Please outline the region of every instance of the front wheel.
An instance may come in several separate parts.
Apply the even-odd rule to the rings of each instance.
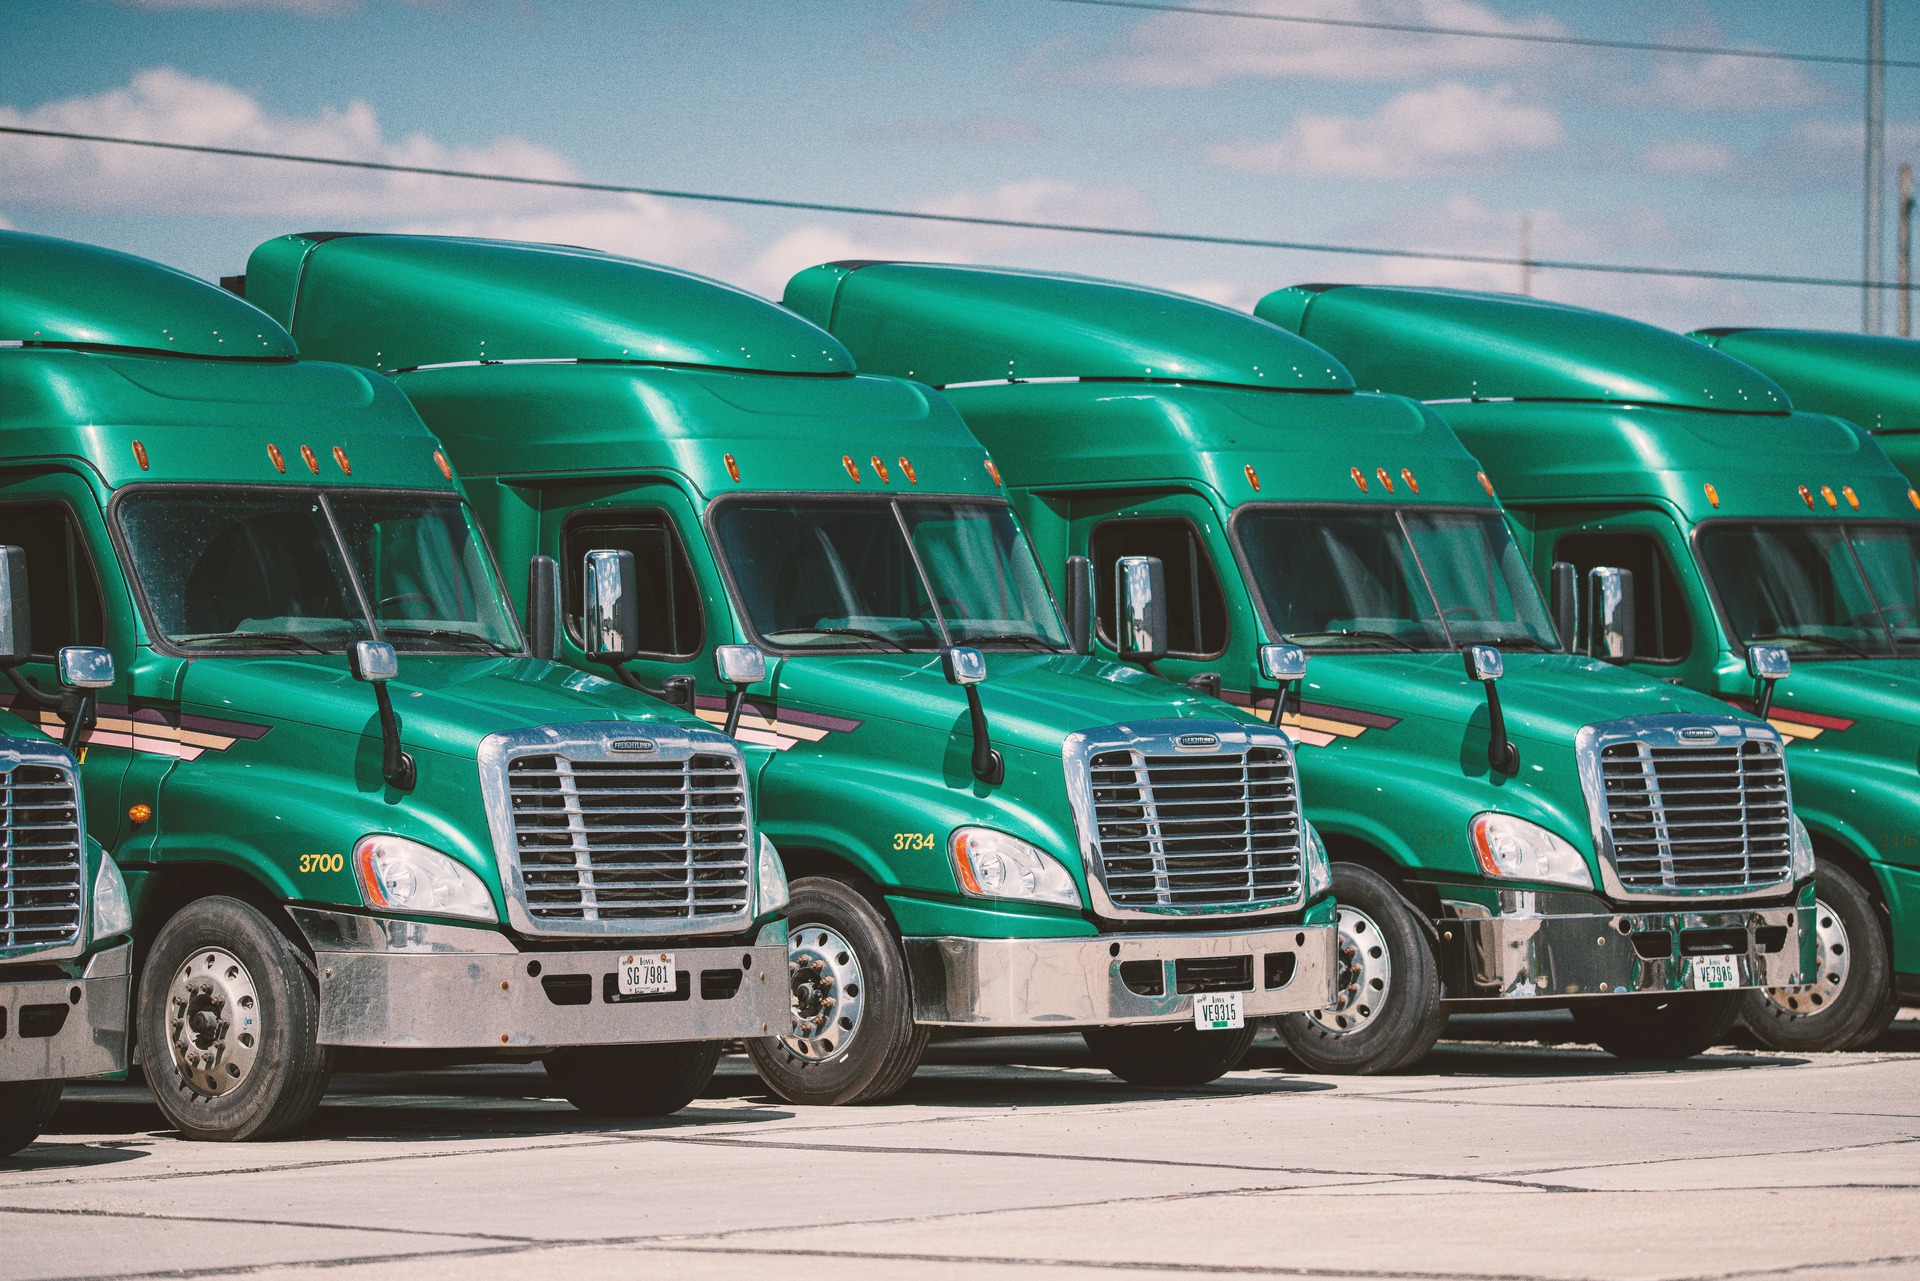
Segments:
[[[1282,1016],[1277,1027],[1291,1052],[1312,1072],[1331,1074],[1377,1074],[1418,1063],[1431,1049],[1445,1026],[1437,961],[1413,905],[1381,875],[1356,863],[1336,863],[1333,868],[1333,891],[1337,906],[1337,944],[1335,1004],[1319,1011]]]
[[[1593,1042],[1612,1055],[1625,1059],[1676,1061],[1695,1056],[1724,1039],[1739,1011],[1740,992],[1732,991],[1666,993],[1588,998],[1573,1002],[1569,1007],[1579,1036]]]
[[[1792,1052],[1834,1051],[1861,1048],[1879,1037],[1897,1013],[1899,1003],[1894,990],[1886,932],[1871,896],[1850,874],[1823,860],[1817,867],[1815,917],[1817,969],[1809,985],[1743,992],[1739,1010],[1749,1030],[1767,1048]]]
[[[40,1133],[53,1114],[61,1098],[64,1081],[31,1081],[0,1084],[0,1157],[9,1156],[30,1144]]]
[[[679,1111],[700,1094],[714,1074],[722,1046],[718,1041],[626,1046],[582,1047],[559,1051],[542,1061],[549,1078],[568,1102],[587,1115],[612,1118],[661,1117]]]
[[[147,1081],[159,1108],[187,1139],[221,1141],[265,1139],[294,1130],[311,1117],[325,1091],[331,1068],[330,1051],[317,1043],[319,1004],[316,977],[292,943],[258,908],[238,899],[217,895],[190,903],[164,925],[147,957],[139,985],[137,1027]]]
[[[927,1044],[928,1029],[913,1021],[911,990],[905,955],[890,926],[868,899],[843,882],[817,877],[795,881],[788,913],[792,1024],[786,1034],[747,1041],[748,1052],[767,1087],[788,1102],[807,1105],[838,1105],[876,1102],[899,1092],[913,1075]]]
[[[1196,1086],[1210,1083],[1234,1069],[1250,1049],[1257,1029],[1253,1026],[1227,1031],[1202,1031],[1189,1024],[1158,1024],[1154,1025],[1090,1028],[1082,1035],[1097,1064],[1131,1084],[1155,1088]]]

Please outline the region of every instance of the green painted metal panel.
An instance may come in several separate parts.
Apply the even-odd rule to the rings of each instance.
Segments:
[[[1690,335],[1764,372],[1788,391],[1797,407],[1847,418],[1875,433],[1920,433],[1920,339],[1814,330],[1737,328],[1699,330]]]
[[[863,369],[909,377],[940,387],[989,380],[1065,378],[1195,381],[1296,391],[1349,392],[1354,383],[1337,360],[1279,328],[1200,299],[1097,279],[1001,269],[916,263],[832,263],[804,269],[788,284],[783,301],[845,342]]]
[[[156,262],[86,244],[14,231],[0,231],[0,342],[117,348],[221,359],[292,359],[296,354],[292,339],[278,324],[254,306],[199,279]]]
[[[1256,306],[1256,314],[1300,334],[1347,364],[1359,386],[1400,393],[1425,401],[1484,399],[1563,400],[1662,405],[1734,412],[1786,413],[1792,407],[1786,392],[1758,371],[1671,332],[1618,316],[1520,296],[1437,289],[1304,284],[1270,294]]]

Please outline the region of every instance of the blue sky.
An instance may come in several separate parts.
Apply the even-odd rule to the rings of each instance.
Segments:
[[[771,3],[676,0],[0,0],[0,123],[724,192],[1297,239],[1511,254],[1529,217],[1536,255],[1844,276],[1860,271],[1861,70],[1344,31],[1186,14],[1153,15],[1044,0],[787,0]],[[1516,289],[1515,269],[1169,245],[498,187],[0,137],[0,225],[89,240],[161,259],[207,277],[238,271],[255,242],[291,229],[411,229],[583,243],[707,272],[774,296],[792,270],[831,257],[903,256],[1055,267],[1184,289],[1245,307],[1271,288],[1304,280],[1386,280]],[[1464,0],[1237,0],[1226,8],[1844,54],[1864,49],[1862,0],[1571,4]],[[1781,323],[1857,328],[1859,296],[1846,291],[1601,276],[1537,272],[1534,292],[1675,325]],[[1888,72],[1888,167],[1920,158],[1920,70]],[[1888,56],[1920,58],[1920,5],[1889,5]]]

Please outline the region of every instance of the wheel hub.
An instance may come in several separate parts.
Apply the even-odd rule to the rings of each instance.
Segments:
[[[796,926],[790,934],[789,955],[792,1019],[791,1032],[779,1038],[794,1056],[818,1063],[844,1053],[858,1031],[864,1006],[863,973],[856,953],[843,937],[830,928],[817,925]]]
[[[1336,924],[1337,943],[1336,1000],[1330,1007],[1310,1013],[1309,1017],[1331,1036],[1352,1035],[1369,1025],[1379,1013],[1390,989],[1392,966],[1386,942],[1375,921],[1356,908],[1343,904],[1337,907]]]
[[[219,948],[196,951],[180,968],[169,989],[167,1001],[168,1050],[184,1082],[199,1095],[218,1096],[234,1091],[247,1079],[258,1053],[259,1023],[258,994],[250,975],[238,959]]]
[[[1850,941],[1844,924],[1830,905],[1816,898],[1815,907],[1817,970],[1814,981],[1804,986],[1766,988],[1766,995],[1782,1015],[1794,1018],[1810,1017],[1831,1008],[1843,990],[1851,969]]]

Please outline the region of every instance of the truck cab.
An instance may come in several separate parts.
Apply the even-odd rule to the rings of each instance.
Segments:
[[[1279,721],[1299,740],[1306,808],[1333,855],[1340,933],[1339,1000],[1329,1009],[1280,1021],[1292,1052],[1319,1071],[1380,1072],[1418,1062],[1436,1039],[1447,1011],[1520,1001],[1565,1003],[1589,1036],[1621,1055],[1681,1057],[1705,1048],[1730,1024],[1737,989],[1797,980],[1803,971],[1803,886],[1812,868],[1790,818],[1779,734],[1762,721],[1687,690],[1565,650],[1478,465],[1434,411],[1404,398],[1359,391],[1340,361],[1274,325],[1196,299],[1104,281],[1027,272],[907,263],[838,263],[809,268],[788,282],[786,304],[830,328],[864,366],[940,386],[996,461],[1050,573],[1090,561],[1102,620],[1097,655],[1120,657],[1122,565],[1130,556],[1158,557],[1173,607],[1162,671]],[[1647,814],[1648,796],[1673,769],[1714,773],[1688,818],[1703,823],[1699,856]],[[1310,656],[1303,679],[1276,681],[1260,660],[1268,644],[1295,644]]]
[[[33,602],[33,658],[18,666],[11,711],[46,732],[67,733],[72,713],[46,702],[65,646],[105,646],[117,668],[76,737],[88,832],[110,851],[132,890],[135,1036],[160,1109],[191,1139],[254,1139],[292,1130],[313,1113],[338,1054],[366,1067],[483,1059],[543,1060],[558,1090],[586,1111],[651,1116],[684,1106],[710,1075],[721,1040],[759,1033],[785,1008],[784,880],[748,809],[744,761],[736,745],[692,716],[528,653],[490,552],[443,449],[390,382],[367,371],[303,359],[279,325],[231,293],[145,260],[41,236],[0,236],[0,543],[20,547]]]
[[[1052,595],[984,452],[941,396],[901,379],[861,374],[835,338],[764,299],[678,271],[582,250],[419,237],[306,235],[268,241],[249,259],[246,296],[290,322],[305,348],[389,372],[448,448],[509,563],[555,557],[566,585],[556,652],[567,664],[645,687],[738,734],[751,761],[761,818],[793,872],[790,1019],[749,1049],[765,1081],[786,1100],[815,1105],[877,1101],[904,1086],[932,1032],[1082,1031],[1099,1062],[1137,1083],[1191,1085],[1230,1070],[1262,1017],[1324,1005],[1330,995],[1332,932],[1323,851],[1299,811],[1292,742],[1280,730],[1130,666],[1072,653]],[[631,558],[650,604],[635,643],[610,650],[595,640],[595,565]]]
[[[1825,414],[1800,412],[1784,388],[1754,368],[1695,340],[1621,317],[1519,297],[1418,289],[1303,285],[1267,296],[1259,313],[1340,355],[1360,382],[1426,400],[1485,465],[1537,576],[1582,575],[1601,563],[1629,570],[1633,592],[1632,671],[1764,713],[1784,737],[1795,802],[1817,850],[1817,966],[1802,984],[1772,985],[1743,999],[1744,1020],[1762,1041],[1787,1050],[1843,1049],[1871,1042],[1892,1018],[1901,995],[1920,997],[1920,811],[1912,743],[1920,722],[1920,498],[1864,429]],[[1776,648],[1789,654],[1793,674],[1776,688],[1755,662]]]

